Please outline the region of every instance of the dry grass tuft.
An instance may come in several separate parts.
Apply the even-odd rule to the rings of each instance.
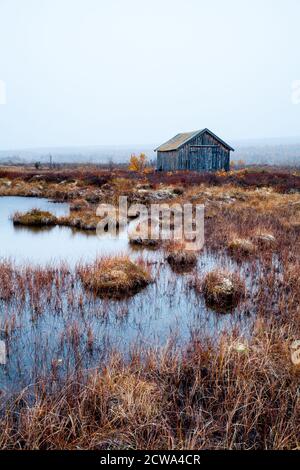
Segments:
[[[228,249],[231,254],[236,255],[243,255],[248,256],[256,252],[256,246],[251,241],[251,240],[240,238],[233,238],[228,244]]]
[[[161,245],[161,241],[160,239],[144,238],[141,236],[131,235],[133,236],[129,236],[129,243],[134,246],[139,247],[157,248],[158,247]]]
[[[217,310],[224,309],[226,310],[234,308],[245,294],[245,285],[241,278],[236,274],[225,271],[216,270],[207,274],[203,282],[202,290],[208,305]]]
[[[96,216],[94,211],[90,210],[82,210],[78,208],[77,211],[72,211],[71,215],[59,217],[57,220],[57,224],[61,226],[65,226],[81,230],[92,231],[96,231],[97,225],[99,223],[100,219]]]
[[[70,211],[79,211],[88,210],[89,208],[89,204],[86,200],[82,199],[78,199],[73,201],[70,203]]]
[[[174,271],[178,272],[191,270],[192,269],[196,266],[197,262],[197,255],[192,251],[176,250],[178,251],[172,251],[168,254],[167,259],[168,262]]]
[[[80,268],[80,276],[85,287],[93,292],[97,296],[117,299],[129,297],[135,294],[150,284],[152,280],[150,275],[145,266],[141,263],[137,264],[130,261],[128,257],[120,257],[116,258],[109,258],[97,261],[91,266]]]
[[[119,368],[109,368],[105,370],[104,374],[95,373],[88,384],[91,388],[96,396],[101,397],[107,397],[107,414],[115,426],[126,425],[135,423],[136,426],[146,425],[147,423],[161,420],[163,397],[161,391],[156,383],[141,377],[139,373],[135,374],[125,369]]]
[[[167,252],[166,260],[170,265],[173,271],[178,273],[191,271],[197,264],[197,252],[190,250],[186,249],[186,243],[183,241],[178,241],[174,240],[164,246]]]

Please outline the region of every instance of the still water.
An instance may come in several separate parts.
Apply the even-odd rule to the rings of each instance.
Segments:
[[[91,261],[97,256],[121,253],[128,249],[128,241],[126,237],[112,240],[109,235],[99,238],[93,233],[75,230],[68,227],[48,227],[38,228],[14,226],[11,220],[11,216],[17,211],[22,212],[26,212],[34,208],[50,212],[58,216],[69,215],[69,205],[66,203],[55,203],[42,198],[8,197],[0,197],[0,258],[8,258],[19,264],[25,263],[36,264],[48,264],[52,262],[65,261],[72,265],[79,261],[85,262]]]
[[[8,300],[0,299],[0,338],[6,342],[7,352],[7,364],[0,366],[0,391],[22,388],[36,382],[40,376],[50,374],[54,363],[58,361],[60,374],[70,374],[79,367],[90,368],[100,365],[113,349],[126,354],[135,347],[164,347],[172,341],[180,346],[195,336],[200,338],[207,335],[215,339],[223,330],[230,331],[237,327],[243,332],[249,329],[249,313],[246,305],[239,306],[234,312],[220,315],[206,307],[203,297],[196,294],[191,285],[196,276],[200,277],[215,267],[219,267],[231,270],[236,268],[235,263],[225,255],[217,255],[204,250],[199,255],[197,268],[192,272],[181,276],[171,271],[163,251],[144,250],[131,250],[126,237],[115,240],[106,235],[100,238],[93,233],[86,233],[66,227],[57,227],[34,230],[27,228],[14,227],[10,217],[17,211],[25,212],[35,207],[59,215],[69,214],[69,204],[51,202],[44,199],[15,197],[0,197],[0,262],[10,261],[16,266],[11,282],[18,278],[18,269],[23,270],[27,267],[52,265],[56,270],[63,261],[71,268],[63,281],[59,280],[52,287],[40,288],[38,276],[31,279],[32,274],[26,274],[25,279],[29,287],[23,300],[17,295]],[[100,256],[115,255],[127,252],[131,258],[142,256],[149,264],[155,282],[132,298],[122,301],[102,300],[88,295],[74,273],[75,264],[89,262]],[[255,289],[256,282],[252,271],[246,265],[240,268],[245,277],[248,285]]]

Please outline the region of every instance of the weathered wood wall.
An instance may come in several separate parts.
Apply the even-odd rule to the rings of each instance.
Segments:
[[[223,169],[227,171],[230,169],[230,150],[208,133],[205,133],[196,137],[177,150],[168,152],[157,152],[157,169],[164,171],[186,170],[197,171],[217,171]]]

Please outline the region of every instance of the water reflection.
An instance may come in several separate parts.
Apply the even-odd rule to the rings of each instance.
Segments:
[[[164,251],[143,249],[131,249],[127,238],[113,239],[107,234],[99,238],[91,232],[84,232],[65,227],[52,227],[42,230],[14,227],[10,217],[17,211],[24,212],[34,208],[49,211],[58,216],[69,214],[69,204],[57,204],[43,199],[11,197],[2,197],[0,201],[0,258],[11,258],[20,269],[26,263],[31,265],[61,264],[64,260],[72,267],[79,261],[85,262],[94,260],[98,256],[128,252],[132,258],[142,256],[150,263],[155,283],[131,299],[123,301],[108,301],[89,297],[71,268],[62,286],[60,281],[54,283],[51,291],[41,292],[40,286],[31,298],[27,290],[24,303],[16,297],[8,301],[0,300],[0,334],[5,336],[8,354],[7,364],[0,367],[0,388],[19,388],[35,382],[40,375],[51,373],[53,361],[59,361],[62,374],[70,373],[80,365],[87,368],[97,366],[112,349],[127,353],[138,345],[155,347],[166,345],[171,338],[181,344],[195,335],[202,338],[207,335],[215,337],[223,330],[231,330],[238,325],[241,330],[247,331],[249,323],[243,304],[231,314],[219,315],[206,307],[203,297],[196,295],[191,286],[195,273],[200,277],[216,266],[232,270],[236,264],[225,255],[219,256],[204,251],[199,255],[197,267],[192,273],[179,275],[173,272],[165,259]],[[250,269],[248,281],[248,286],[255,286]],[[74,344],[74,334],[79,342]],[[34,288],[34,279],[29,284]],[[246,272],[246,266],[241,270]],[[91,336],[93,340],[90,347]]]
[[[45,211],[49,211],[57,216],[69,215],[69,205],[66,203],[55,203],[42,198],[8,197],[0,197],[0,258],[9,258],[14,260],[18,264],[28,263],[32,264],[47,264],[53,262],[64,261],[72,265],[79,261],[90,261],[99,256],[121,253],[129,249],[127,238],[114,240],[109,235],[105,235],[99,239],[94,232],[86,232],[66,227],[41,227],[43,228],[14,226],[11,220],[12,215],[17,211],[21,212],[25,212],[35,208]]]

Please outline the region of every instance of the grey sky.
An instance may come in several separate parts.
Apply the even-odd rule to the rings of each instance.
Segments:
[[[208,127],[225,139],[300,136],[300,105],[291,103],[292,82],[300,78],[300,4],[299,0],[132,0],[0,0],[0,79],[6,82],[7,104],[0,106],[0,149],[49,146],[148,143],[164,141],[177,132]]]

